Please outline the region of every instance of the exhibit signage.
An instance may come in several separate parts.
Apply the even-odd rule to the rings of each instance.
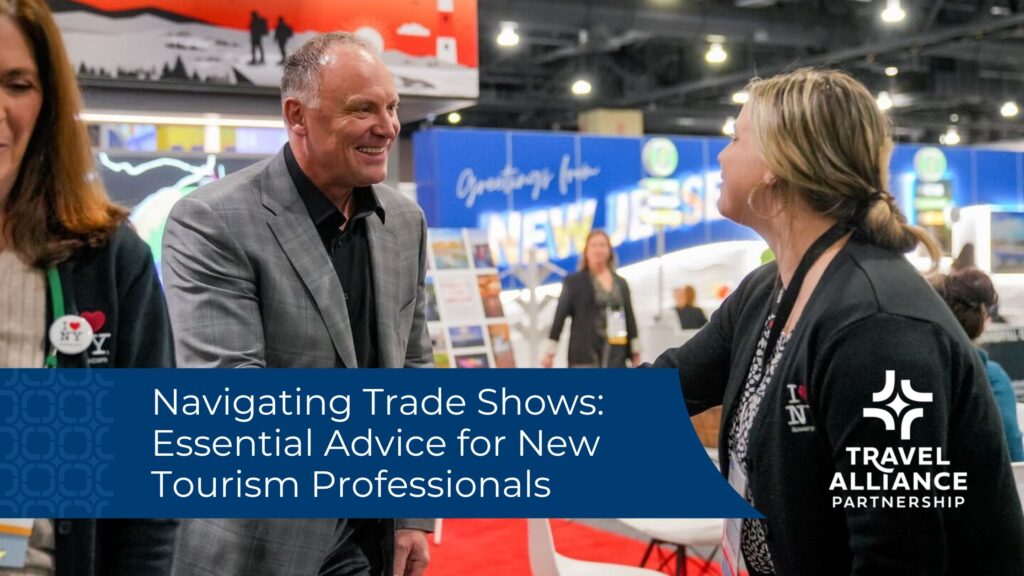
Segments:
[[[664,225],[667,252],[719,241],[757,238],[751,230],[723,219],[716,209],[722,179],[717,155],[729,142],[724,138],[671,137],[614,137],[566,133],[434,128],[414,134],[414,158],[418,200],[424,209],[430,227],[479,228],[485,231],[499,270],[526,262],[531,250],[538,261],[550,261],[566,269],[574,269],[588,233],[594,227],[606,229],[622,265],[654,257],[657,226]],[[892,159],[889,188],[912,222],[936,228],[940,237],[948,237],[947,213],[951,207],[977,204],[1024,205],[1024,154],[964,148],[897,146]]]

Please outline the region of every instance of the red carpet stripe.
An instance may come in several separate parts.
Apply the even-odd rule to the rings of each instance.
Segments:
[[[438,546],[431,545],[431,562],[427,576],[530,576],[526,521],[519,519],[450,519],[443,522],[442,544]],[[565,556],[584,560],[616,563],[637,566],[642,557],[647,543],[580,524],[554,518],[552,525],[557,550]],[[702,573],[704,561],[690,557],[688,561],[688,576],[722,576],[718,563],[713,563]],[[648,568],[657,568],[658,556],[656,552],[648,563]],[[674,574],[674,560],[663,569],[666,574]],[[662,557],[666,557],[672,551],[666,548]]]

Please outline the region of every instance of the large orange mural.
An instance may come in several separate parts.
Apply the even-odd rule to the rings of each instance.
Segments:
[[[401,94],[476,98],[478,91],[477,0],[380,0],[373,2],[346,0],[237,0],[223,3],[195,0],[62,0],[52,2],[58,24],[62,27],[71,56],[82,77],[104,77],[152,82],[199,82],[208,84],[273,86],[279,84],[281,60],[318,31],[351,30],[376,45],[395,76]]]

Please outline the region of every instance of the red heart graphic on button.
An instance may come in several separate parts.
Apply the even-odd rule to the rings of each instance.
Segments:
[[[95,333],[98,333],[101,328],[105,325],[106,319],[105,313],[100,310],[95,311],[83,311],[81,315],[90,325]]]
[[[803,384],[802,384],[798,386],[798,394],[802,400],[806,401],[807,399],[807,386]]]
[[[78,331],[81,325],[81,323],[76,321],[77,322],[70,322],[69,324],[70,328],[74,331]]]

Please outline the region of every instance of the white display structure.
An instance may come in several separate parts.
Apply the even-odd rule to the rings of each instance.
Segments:
[[[974,261],[978,268],[992,275],[1024,275],[1024,209],[1012,209],[989,205],[980,205],[961,208],[952,229],[953,256],[958,256],[968,242],[974,246]]]
[[[435,365],[440,368],[512,368],[516,366],[511,341],[511,330],[502,305],[500,278],[484,231],[463,229],[429,229],[428,233],[429,247],[429,267],[427,275],[427,312],[428,328],[434,348]]]
[[[1004,207],[989,205],[979,205],[961,208],[952,226],[952,244],[954,257],[958,256],[968,242],[974,246],[974,263],[976,267],[990,274],[999,296],[999,312],[1010,325],[1015,327],[1024,326],[1024,206]],[[991,326],[982,338],[993,338],[999,327]]]

